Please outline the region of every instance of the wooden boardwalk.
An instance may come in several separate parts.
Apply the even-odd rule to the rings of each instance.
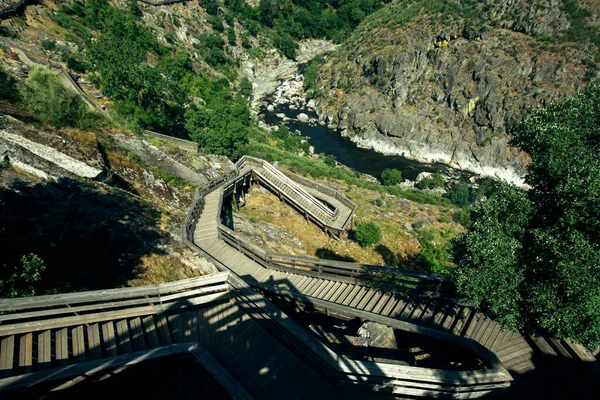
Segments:
[[[243,176],[252,173],[255,180],[278,194],[282,200],[286,200],[291,205],[322,228],[338,237],[349,228],[351,221],[356,209],[356,205],[333,190],[290,173],[283,173],[265,161],[249,157],[243,157],[238,163],[239,175]]]
[[[213,258],[252,285],[263,289],[268,287],[295,292],[304,296],[346,306],[434,329],[473,339],[496,354],[509,371],[522,374],[534,369],[533,358],[533,349],[521,334],[502,330],[499,324],[481,312],[458,302],[449,302],[447,297],[439,296],[403,296],[391,294],[356,283],[346,282],[342,279],[325,279],[304,275],[301,271],[288,272],[266,268],[257,260],[226,243],[220,237],[218,218],[222,189],[217,188],[204,196],[204,207],[193,234],[193,242]]]
[[[294,398],[339,398],[337,390],[315,371],[266,330],[256,318],[239,305],[234,297],[222,296],[229,292],[223,287],[227,274],[223,273],[203,279],[196,279],[196,283],[209,282],[202,286],[195,285],[181,296],[186,301],[174,304],[160,313],[155,307],[130,307],[132,302],[141,302],[140,295],[130,294],[143,288],[133,288],[122,291],[98,291],[96,297],[89,297],[90,293],[54,296],[57,309],[38,311],[39,303],[51,304],[52,296],[40,296],[38,305],[33,304],[13,316],[14,325],[10,320],[0,324],[0,391],[29,386],[52,379],[59,380],[58,385],[76,376],[85,376],[154,358],[175,354],[191,353],[197,357],[234,398],[280,399],[284,393]],[[27,302],[19,303],[9,299],[0,304],[0,308],[21,307]],[[63,308],[67,302],[80,302],[73,305],[75,316]],[[170,293],[161,298],[163,305],[175,297]],[[81,295],[89,295],[83,306]],[[209,293],[198,296],[202,288]],[[32,318],[35,322],[19,322]],[[86,306],[91,300],[95,306]],[[116,301],[118,297],[130,299]],[[111,310],[98,313],[98,309]],[[104,298],[104,304],[97,301]]]

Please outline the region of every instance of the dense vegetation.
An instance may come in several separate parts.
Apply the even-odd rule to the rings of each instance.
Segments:
[[[339,42],[343,41],[366,16],[378,9],[390,0],[260,0],[258,7],[252,7],[246,2],[242,0],[224,0],[225,6],[233,12],[240,22],[246,26],[251,33],[256,31],[258,23],[269,29],[269,33],[273,36],[275,45],[285,55],[290,58],[295,58],[295,52],[297,48],[297,40],[309,38],[324,38]],[[218,15],[214,0],[204,0],[200,3],[211,13]]]
[[[591,348],[600,345],[600,251],[600,117],[600,86],[592,86],[587,91],[560,104],[553,103],[544,109],[535,110],[514,135],[514,143],[530,154],[532,159],[527,180],[533,188],[527,193],[512,186],[500,185],[487,201],[480,202],[471,213],[472,227],[455,245],[458,289],[469,298],[471,302],[493,313],[506,327],[520,328],[528,324],[544,329],[560,338],[570,338]]]
[[[208,152],[236,157],[238,146],[246,142],[251,123],[247,102],[230,82],[238,76],[229,68],[233,62],[223,51],[226,42],[218,35],[205,36],[197,49],[209,65],[219,68],[227,78],[210,79],[195,72],[193,63],[187,51],[161,45],[150,30],[139,22],[140,10],[135,5],[126,10],[119,9],[102,0],[87,0],[83,3],[63,4],[54,18],[61,25],[77,36],[77,40],[87,48],[85,56],[77,53],[77,57],[91,71],[102,91],[113,100],[115,116],[133,128],[150,129],[180,137],[191,137],[198,141],[201,148]],[[101,32],[98,36],[93,36],[92,31]],[[243,93],[247,95],[247,82]],[[202,99],[193,102],[192,98]]]

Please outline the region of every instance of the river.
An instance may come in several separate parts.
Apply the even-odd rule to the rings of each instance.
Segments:
[[[319,119],[316,113],[306,110],[293,110],[289,108],[289,104],[278,104],[271,113],[266,106],[261,107],[259,113],[263,115],[263,119],[267,125],[277,125],[286,124],[292,132],[296,130],[300,131],[302,136],[308,137],[308,141],[314,148],[316,153],[323,153],[335,156],[338,162],[358,172],[378,177],[384,169],[389,168],[400,170],[404,179],[414,180],[422,172],[440,173],[451,179],[461,181],[467,181],[474,174],[453,169],[444,164],[439,163],[429,164],[421,163],[401,156],[385,155],[370,149],[360,148],[349,139],[340,135],[339,131],[317,124],[316,126],[300,122],[296,119],[299,113],[305,113],[311,118]],[[293,120],[285,122],[275,114],[284,114]],[[273,96],[266,99],[269,104],[273,104]]]

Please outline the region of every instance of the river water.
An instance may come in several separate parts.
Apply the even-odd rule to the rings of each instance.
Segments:
[[[299,130],[302,136],[308,137],[308,141],[315,149],[315,153],[322,153],[334,155],[338,162],[358,172],[378,177],[384,169],[389,168],[400,170],[404,179],[414,180],[422,172],[440,173],[451,179],[461,181],[467,181],[474,174],[453,169],[444,164],[439,163],[429,164],[421,163],[401,156],[385,155],[370,149],[360,148],[349,139],[341,136],[338,130],[334,130],[321,125],[313,126],[307,123],[303,123],[296,120],[298,114],[305,113],[311,118],[319,119],[316,113],[306,110],[293,110],[289,108],[289,104],[280,104],[275,106],[273,113],[268,111],[266,106],[261,108],[259,112],[264,115],[263,119],[267,125],[278,125],[286,124],[292,132]],[[275,114],[284,114],[293,120],[285,122]],[[266,100],[272,105],[273,97]]]

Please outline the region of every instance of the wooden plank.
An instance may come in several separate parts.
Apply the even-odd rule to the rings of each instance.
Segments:
[[[364,310],[365,306],[371,301],[376,292],[372,289],[368,289],[364,295],[361,300],[356,303],[355,307]]]
[[[55,353],[56,363],[58,367],[66,366],[68,363],[68,356],[69,352],[68,345],[68,328],[63,328],[55,331]]]
[[[354,287],[354,285],[346,283],[342,283],[344,284],[338,289],[338,293],[331,297],[328,301],[336,303],[342,303],[343,301]]]
[[[511,346],[496,352],[497,357],[501,360],[510,359],[510,355],[522,351],[531,352],[532,350],[528,343],[525,340],[521,339],[521,341]]]
[[[193,325],[197,325],[198,322],[196,318],[196,311],[192,311],[181,314],[182,318],[183,342],[193,342],[193,336],[192,332],[197,330]]]
[[[297,289],[299,292],[303,292],[305,288],[309,287],[309,284],[310,286],[312,282],[313,284],[316,279],[317,278],[307,277],[307,279],[298,286]]]
[[[337,283],[334,281],[326,281],[326,284],[318,289],[318,290],[314,292],[313,297],[317,297],[320,298],[332,288]]]
[[[317,285],[313,286],[310,291],[304,292],[307,294],[313,297],[318,297],[318,295],[325,287],[333,281],[324,280],[320,280],[322,281]]]
[[[484,315],[482,319],[476,328],[477,329],[474,329],[472,333],[471,338],[478,342],[480,342],[481,337],[483,336],[490,325],[493,321],[486,315]]]
[[[501,331],[501,325],[495,321],[494,320],[488,335],[487,331],[482,338],[480,342],[484,347],[491,349],[491,346],[496,338],[498,337]]]
[[[359,308],[361,308],[365,311],[370,312],[376,306],[379,301],[383,296],[383,293],[379,291],[375,291],[370,298],[370,299],[363,308],[359,306]]]
[[[168,316],[169,327],[170,329],[172,341],[175,343],[182,343],[183,339],[183,331],[182,318],[180,314],[175,314],[177,315],[172,315]]]
[[[474,311],[474,315],[470,322],[470,324],[467,320],[466,332],[464,336],[469,337],[467,338],[472,338],[473,334],[476,330],[480,328],[480,324],[481,324],[485,316],[480,312],[478,311]]]
[[[147,348],[144,338],[144,332],[143,334],[141,319],[137,317],[130,320],[129,323],[131,335],[132,342],[134,351],[139,351],[146,350]]]
[[[566,359],[570,360],[573,358],[566,348],[562,345],[560,341],[552,337],[548,337],[547,340],[556,350],[558,354]]]
[[[403,300],[395,295],[392,295],[384,307],[383,310],[381,310],[380,314],[384,316],[389,316],[392,311],[396,306],[400,302],[402,306],[404,304]]]
[[[302,277],[297,281],[296,282],[293,287],[294,290],[300,290],[299,288],[306,283],[306,282],[309,278],[309,277],[301,275],[296,275]]]
[[[104,357],[117,357],[117,351],[114,325],[113,321],[109,321],[109,322],[102,324],[102,345]]]
[[[178,291],[210,285],[216,283],[222,283],[226,281],[229,274],[228,272],[221,272],[219,273],[186,279],[174,282],[148,286],[100,290],[66,294],[46,295],[22,298],[8,299],[4,299],[0,300],[0,311],[23,310],[33,308],[42,308],[77,304],[89,302],[94,302],[125,299],[137,297],[154,296],[158,293],[162,295]]]
[[[51,331],[49,330],[38,333],[37,339],[38,345],[38,351],[37,355],[38,361],[37,363],[40,370],[45,370],[51,368]]]
[[[461,310],[460,306],[456,305],[453,305],[448,308],[447,312],[438,329],[440,329],[444,331],[445,332],[450,332],[450,331],[452,327],[453,323],[459,314],[460,314]]]
[[[153,316],[149,316],[142,319],[143,328],[145,335],[146,340],[149,348],[156,348],[160,346],[156,327]]]
[[[354,285],[354,286],[347,296],[341,303],[342,305],[346,305],[347,306],[354,301],[356,296],[363,288],[357,285]]]
[[[508,335],[508,330],[503,330],[501,329],[496,336],[491,344],[488,348],[492,351],[496,351],[497,348],[504,342],[504,338]]]
[[[339,282],[335,282],[333,286],[328,289],[325,293],[321,294],[320,298],[324,300],[327,300],[333,296],[343,284],[344,283]]]
[[[435,315],[437,311],[436,306],[437,305],[429,303],[425,305],[425,309],[421,318],[420,319],[420,324],[424,326],[430,326]]]
[[[117,337],[118,348],[120,354],[126,354],[132,352],[132,347],[131,342],[127,320],[123,320],[117,321],[116,325]]]
[[[503,342],[498,348],[496,352],[497,353],[511,347],[519,344],[525,341],[523,337],[522,339],[520,336],[513,339]],[[510,336],[510,331],[509,334]]]
[[[99,360],[86,362],[61,368],[57,368],[42,372],[17,376],[0,380],[0,391],[12,390],[24,387],[31,387],[37,384],[63,380],[88,374],[93,374],[105,370],[113,370],[125,365],[134,365],[149,360],[185,353],[189,351],[191,344],[184,344],[182,345],[174,345],[146,351],[127,354],[116,357],[109,360]]]
[[[88,350],[88,355],[91,360],[96,360],[102,358],[101,344],[100,337],[100,329],[99,324],[95,323],[87,326]]]
[[[253,398],[231,375],[208,351],[198,344],[190,349],[191,352],[226,391],[230,394],[233,399],[246,400],[253,400]]]
[[[368,295],[368,294],[372,289],[367,288],[362,286],[358,292],[354,294],[354,296],[352,300],[348,306],[353,308],[357,308],[358,305],[364,297]]]
[[[506,368],[510,368],[513,364],[514,365],[521,363],[521,362],[532,358],[533,350],[529,347],[523,348],[517,351],[515,351],[500,358],[502,363],[504,364]]]
[[[73,363],[79,363],[85,361],[85,350],[84,331],[83,326],[78,326],[71,329],[72,354]]]
[[[375,313],[380,314],[382,311],[386,306],[389,301],[392,301],[392,296],[387,294],[383,294],[375,305],[372,309],[373,310],[370,311]]]
[[[32,371],[33,355],[33,337],[32,333],[28,333],[20,336],[19,353],[19,373],[28,373]]]
[[[169,345],[173,344],[167,319],[164,314],[159,314],[156,317],[157,334],[158,332],[159,341],[162,346]]]
[[[317,278],[312,278],[314,279],[301,290],[301,291],[303,294],[307,294],[311,292],[312,290],[323,282],[322,280]]]
[[[410,318],[416,309],[418,309],[418,305],[413,302],[409,300],[407,300],[406,306],[401,309],[397,306],[390,316],[391,317],[396,318],[402,320],[410,320]]]
[[[454,326],[449,330],[454,334],[458,336],[463,336],[466,329],[468,325],[469,320],[474,316],[475,311],[468,307],[463,307],[460,313],[456,318],[454,322]]]
[[[0,371],[8,371],[13,369],[14,360],[15,336],[10,336],[2,339],[0,343]]]

